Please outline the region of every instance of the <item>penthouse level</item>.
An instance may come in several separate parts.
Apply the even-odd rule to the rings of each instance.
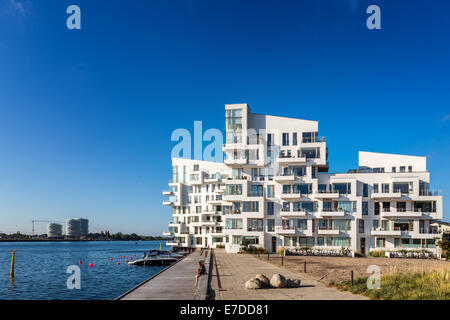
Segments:
[[[169,244],[178,247],[204,247],[222,245],[230,252],[237,252],[245,238],[254,245],[267,248],[272,253],[280,247],[350,248],[366,254],[375,249],[395,250],[407,248],[421,248],[434,251],[436,234],[430,224],[442,218],[442,194],[430,189],[430,174],[427,170],[425,157],[365,152],[359,152],[358,168],[345,173],[328,173],[328,150],[325,138],[318,136],[318,121],[288,118],[251,113],[247,104],[225,105],[225,125],[226,139],[223,149],[226,157],[223,163],[176,158],[172,158],[172,180],[164,194],[170,197],[162,203],[171,206],[173,218],[166,234],[174,236],[174,242]]]

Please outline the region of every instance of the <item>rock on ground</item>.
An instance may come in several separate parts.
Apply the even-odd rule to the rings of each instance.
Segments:
[[[254,277],[259,280],[260,280],[261,283],[263,287],[268,287],[270,284],[270,280],[265,275],[261,274],[258,274]]]
[[[289,288],[293,288],[300,287],[300,283],[301,283],[300,279],[287,279],[286,286]]]
[[[282,288],[286,287],[286,279],[283,275],[279,274],[274,274],[271,279],[270,281],[270,285],[275,288]]]
[[[245,288],[250,289],[260,289],[262,287],[262,283],[259,279],[253,278],[249,280],[245,283]]]

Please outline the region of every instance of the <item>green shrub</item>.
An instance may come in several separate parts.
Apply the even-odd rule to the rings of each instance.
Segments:
[[[363,257],[363,254],[362,253],[358,251],[354,251],[354,257]]]
[[[215,248],[225,248],[225,245],[221,244],[219,244],[215,246],[217,247]]]
[[[442,239],[437,241],[436,244],[436,245],[440,247],[442,254],[442,258],[450,259],[450,244],[448,240],[449,239],[443,238]]]
[[[282,255],[284,255],[285,251],[285,248],[283,247],[279,247],[277,250],[277,254]]]
[[[369,254],[370,256],[375,257],[382,257],[386,258],[385,251],[383,250],[374,250],[376,251],[371,251]]]
[[[349,280],[334,284],[330,282],[330,285],[334,285],[342,290],[349,291],[356,294],[361,294],[369,297],[372,299],[399,300],[450,300],[450,269],[442,269],[429,272],[414,272],[410,271],[402,274],[388,274],[381,277],[381,289],[367,289],[367,277],[363,277],[355,279],[353,287]]]

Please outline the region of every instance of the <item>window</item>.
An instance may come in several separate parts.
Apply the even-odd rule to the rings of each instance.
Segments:
[[[293,202],[293,211],[296,212],[313,212],[317,211],[317,202],[307,201],[304,201],[300,202]]]
[[[396,167],[392,167],[392,172],[395,173],[396,171]]]
[[[374,193],[378,193],[379,191],[379,185],[378,184],[374,184],[373,187],[373,191]]]
[[[284,146],[288,146],[289,144],[289,133],[283,133],[282,136],[282,145]]]
[[[318,237],[317,240],[317,245],[319,246],[323,246],[324,244],[324,238],[322,237]]]
[[[226,218],[226,229],[241,229],[243,228],[242,219],[232,219],[228,218],[227,220]]]
[[[364,233],[364,220],[360,219],[362,220],[359,220],[359,233]]]
[[[368,184],[363,184],[363,197],[368,197]]]
[[[240,184],[229,184],[225,186],[227,187],[226,188],[225,193],[227,195],[242,195],[242,185]]]
[[[378,227],[379,229],[379,220],[373,220],[373,228],[375,231]]]
[[[380,204],[379,202],[375,202],[374,205],[374,213],[375,215],[379,215],[380,211]]]
[[[274,185],[268,185],[267,188],[267,197],[269,198],[273,198],[274,196]]]
[[[267,231],[270,232],[274,232],[274,219],[267,219]]]
[[[315,142],[317,141],[317,137],[318,133],[316,132],[303,132],[302,135],[302,142],[305,143],[310,143]]]
[[[405,172],[405,166],[400,166],[400,172]]]
[[[268,201],[267,204],[267,214],[269,215],[273,215],[274,213],[274,202],[270,201]]]
[[[412,166],[408,166],[408,172],[412,172]]]
[[[367,201],[363,201],[362,204],[362,215],[368,215],[368,203]]]
[[[351,192],[351,183],[333,183],[332,185],[334,191],[340,194],[350,194]]]
[[[259,202],[257,201],[247,201],[242,203],[242,211],[245,212],[258,212],[259,210]]]
[[[273,135],[272,133],[268,133],[267,136],[267,144],[268,148],[269,146],[273,146]]]
[[[382,184],[382,193],[389,193],[389,184]]]
[[[193,167],[193,171],[199,171],[199,165],[194,165]]]
[[[383,238],[377,238],[376,241],[376,247],[379,248],[384,248],[385,246],[385,239]]]
[[[173,166],[172,169],[172,178],[174,183],[177,183],[178,181],[178,168],[177,166]]]
[[[263,226],[263,219],[248,219],[247,222],[247,231],[264,231]]]
[[[293,134],[293,145],[296,146],[297,144],[297,134],[295,131]]]
[[[297,225],[298,229],[303,230],[307,230],[307,219],[299,219],[297,223]]]

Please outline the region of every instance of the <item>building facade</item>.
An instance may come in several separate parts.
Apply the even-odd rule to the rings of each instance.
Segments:
[[[170,246],[191,248],[224,246],[228,252],[238,252],[244,239],[256,246],[265,247],[270,252],[274,252],[280,247],[349,248],[367,255],[371,250],[434,249],[435,238],[440,237],[429,224],[442,218],[443,204],[441,192],[429,190],[430,173],[426,170],[426,157],[360,152],[358,169],[350,170],[346,173],[328,173],[328,150],[325,139],[318,136],[318,121],[304,120],[251,113],[247,104],[225,105],[225,144],[222,148],[226,158],[223,163],[177,158],[172,158],[172,179],[169,183],[169,190],[162,193],[169,198],[162,203],[173,208],[173,219],[169,224],[169,231],[163,234],[175,237]]]

